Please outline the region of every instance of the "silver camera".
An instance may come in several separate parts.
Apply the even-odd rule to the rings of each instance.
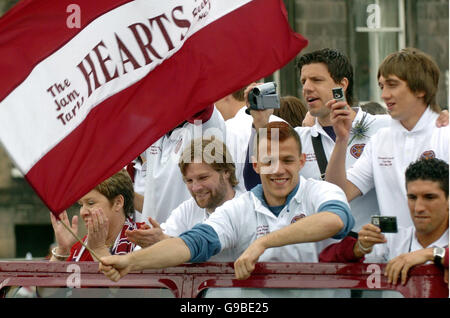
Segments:
[[[250,105],[250,109],[256,110],[273,109],[280,108],[280,100],[278,95],[276,92],[276,82],[268,82],[255,87],[249,92],[248,99]]]
[[[342,88],[341,87],[337,87],[332,89],[333,98],[337,101],[346,101],[344,92]]]

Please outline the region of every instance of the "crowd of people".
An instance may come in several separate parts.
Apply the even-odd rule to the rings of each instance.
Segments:
[[[132,163],[132,169],[122,170],[106,180],[80,199],[80,215],[87,227],[87,234],[80,243],[66,230],[67,226],[77,233],[78,217],[69,220],[65,212],[61,214],[61,222],[51,215],[57,245],[52,251],[51,261],[99,261],[99,269],[114,282],[133,270],[165,268],[188,262],[222,261],[234,262],[236,279],[245,279],[250,276],[257,262],[387,262],[386,275],[391,283],[405,283],[411,266],[433,262],[444,269],[444,279],[448,282],[448,222],[449,216],[448,183],[449,138],[448,111],[442,111],[435,101],[440,71],[431,57],[415,48],[408,48],[388,55],[379,66],[378,81],[385,107],[374,102],[358,106],[353,97],[353,68],[348,58],[336,49],[322,49],[302,55],[297,60],[303,100],[293,96],[281,96],[279,109],[254,110],[249,108],[248,94],[259,83],[253,83],[223,98],[165,134]],[[396,217],[399,232],[386,234],[370,221],[373,215]],[[343,88],[345,101],[335,100],[331,90],[337,87]]]

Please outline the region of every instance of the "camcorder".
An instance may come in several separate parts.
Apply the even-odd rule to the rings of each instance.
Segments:
[[[257,110],[273,109],[280,108],[280,100],[278,95],[276,92],[276,87],[277,87],[275,82],[268,82],[255,87],[249,92],[248,96],[248,100],[250,105],[250,109]]]
[[[398,232],[397,225],[397,220],[395,216],[380,216],[376,215],[378,216],[372,216],[371,219],[371,223],[374,225],[379,227],[383,233],[396,233]]]

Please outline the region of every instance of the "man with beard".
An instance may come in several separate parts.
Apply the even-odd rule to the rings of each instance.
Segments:
[[[149,221],[152,226],[145,225],[139,229],[127,232],[128,239],[144,248],[164,239],[177,236],[190,229],[195,225],[208,219],[215,210],[225,202],[243,193],[235,188],[238,183],[235,173],[235,166],[225,144],[217,139],[200,138],[191,141],[190,145],[186,147],[180,157],[179,166],[185,184],[192,197],[182,203],[171,212],[167,220],[160,225],[157,221],[150,217]],[[210,260],[215,261],[232,261],[227,253],[222,253]]]

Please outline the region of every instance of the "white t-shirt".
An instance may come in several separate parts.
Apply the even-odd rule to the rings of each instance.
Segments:
[[[375,187],[380,208],[380,214],[386,216],[397,216],[398,227],[408,227],[413,225],[408,207],[405,180],[405,172],[409,164],[422,157],[443,159],[442,160],[449,162],[449,139],[450,127],[437,128],[435,123],[439,115],[428,108],[411,131],[406,130],[397,120],[392,120],[390,126],[379,130],[376,134],[372,136],[359,160],[347,172],[347,179],[352,182],[364,195]]]
[[[320,170],[316,158],[311,138],[311,136],[317,137],[320,133],[326,159],[329,160],[335,144],[334,140],[328,135],[316,119],[315,125],[311,127],[296,127],[295,129],[299,135],[302,143],[302,151],[306,156],[306,162],[300,173],[303,177],[308,178],[320,179]],[[389,115],[378,115],[374,116],[359,109],[354,120],[351,127],[355,127],[362,119],[365,113],[366,115],[364,122],[369,123],[369,128],[366,133],[367,137],[360,139],[354,139],[351,144],[347,147],[346,164],[347,169],[353,166],[365,148],[370,139],[380,128],[387,127],[392,120]],[[375,189],[372,189],[365,196],[356,198],[350,202],[352,214],[355,220],[355,226],[353,231],[359,231],[364,224],[370,223],[370,217],[373,215],[380,215]],[[349,136],[352,138],[353,134]]]
[[[252,242],[259,237],[287,226],[301,218],[317,213],[320,206],[328,201],[336,200],[348,205],[344,192],[337,186],[326,182],[300,177],[299,189],[287,205],[283,209],[277,217],[264,205],[251,190],[232,200],[227,201],[212,214],[204,223],[210,225],[218,235],[221,245],[221,251],[232,248],[236,256],[241,255]],[[259,262],[318,262],[318,256],[323,248],[337,240],[329,239],[324,241],[289,245],[268,249],[259,258]]]
[[[142,214],[138,215],[136,222],[146,222],[149,216],[155,219],[159,223],[165,222],[171,211],[184,201],[192,197],[183,181],[181,172],[178,166],[179,159],[185,147],[189,145],[192,139],[215,135],[217,139],[226,140],[226,130],[224,121],[222,116],[214,106],[214,110],[209,120],[200,125],[188,123],[184,124],[183,127],[174,129],[170,135],[165,135],[148,148],[145,155],[147,160],[146,183],[144,198],[144,204]]]

